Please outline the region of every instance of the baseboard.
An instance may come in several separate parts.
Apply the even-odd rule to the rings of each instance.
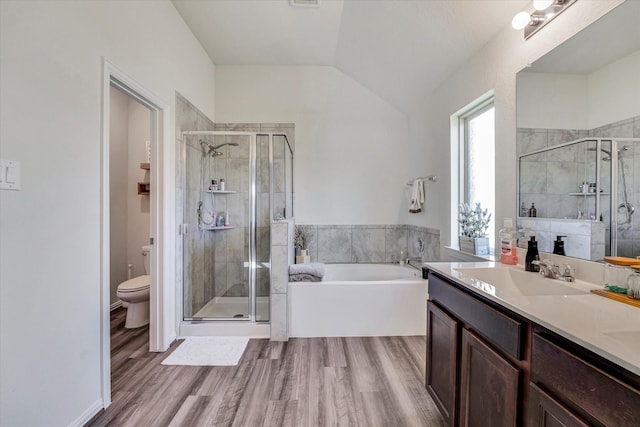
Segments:
[[[68,426],[71,427],[81,427],[85,425],[95,417],[99,412],[103,410],[103,402],[101,398],[95,402],[88,408],[75,420]]]
[[[110,311],[112,311],[118,308],[122,307],[122,302],[123,301],[119,300],[118,301],[110,305]]]

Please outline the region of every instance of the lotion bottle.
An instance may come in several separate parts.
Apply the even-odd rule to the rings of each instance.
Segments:
[[[509,218],[505,218],[503,224],[504,228],[499,231],[499,235],[501,247],[500,260],[501,263],[511,265],[517,265],[518,260],[515,237],[515,233],[513,227],[513,221]]]

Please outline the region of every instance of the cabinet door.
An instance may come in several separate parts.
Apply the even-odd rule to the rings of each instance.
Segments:
[[[456,425],[456,402],[458,393],[457,386],[458,334],[459,326],[458,322],[436,306],[433,302],[429,301],[427,305],[427,329],[426,378],[426,388],[434,400],[441,413],[450,426]]]
[[[543,391],[534,384],[530,382],[529,389],[529,399],[527,423],[528,427],[588,427],[589,424],[580,419],[577,415],[573,414],[570,410]]]
[[[508,361],[490,347],[476,335],[466,329],[462,329],[462,337],[460,387],[460,426],[489,426],[496,427],[517,425],[519,370]]]

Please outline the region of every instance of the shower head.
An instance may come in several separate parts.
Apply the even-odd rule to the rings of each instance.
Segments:
[[[211,155],[212,157],[216,157],[225,154],[216,150],[227,145],[232,146],[237,146],[240,144],[236,143],[225,143],[215,146],[212,145],[202,140],[199,140],[200,144],[207,147],[208,151],[202,154],[207,155]]]
[[[227,145],[232,146],[237,146],[240,144],[236,143],[224,143],[217,146],[210,146],[210,149],[214,150],[222,147]]]
[[[225,143],[215,146],[213,146],[209,145],[209,150],[207,154],[209,154],[213,157],[221,156],[225,154],[219,151],[218,150],[218,149],[227,145],[232,146],[237,146],[240,144],[236,143]]]

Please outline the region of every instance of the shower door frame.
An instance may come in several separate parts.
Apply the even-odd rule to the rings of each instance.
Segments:
[[[186,153],[187,147],[186,138],[190,136],[246,136],[250,137],[249,156],[250,203],[249,246],[249,316],[245,318],[223,317],[211,317],[203,318],[185,317],[185,276],[186,272],[183,267],[180,312],[181,322],[191,323],[214,322],[255,323],[270,323],[270,315],[268,321],[256,321],[257,253],[257,240],[256,236],[257,226],[257,142],[259,136],[268,136],[269,193],[269,242],[271,242],[271,224],[274,218],[273,212],[274,200],[274,157],[273,136],[283,136],[293,157],[293,151],[285,133],[234,131],[182,131],[181,136],[182,188],[186,189],[187,157]],[[183,248],[182,263],[185,264],[185,256],[184,241],[188,225],[184,221],[184,213],[185,209],[183,192],[182,222],[180,226],[180,233],[183,240]],[[269,253],[269,266],[271,266],[272,256],[270,248]],[[269,311],[271,306],[271,296],[269,295]],[[271,283],[269,282],[269,294],[271,293]]]

